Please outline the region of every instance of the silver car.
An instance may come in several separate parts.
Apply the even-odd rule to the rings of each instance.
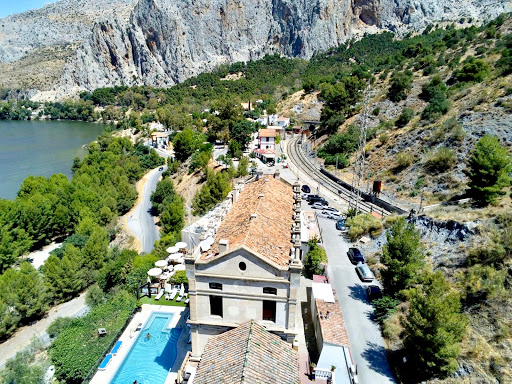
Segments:
[[[367,264],[359,263],[358,263],[356,267],[355,266],[356,272],[361,280],[366,282],[370,282],[374,280],[374,275],[370,269]]]

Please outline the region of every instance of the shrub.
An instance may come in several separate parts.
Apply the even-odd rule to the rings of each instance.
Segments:
[[[347,219],[347,225],[349,228],[347,233],[351,240],[354,241],[365,235],[369,235],[374,238],[378,237],[382,233],[383,229],[383,225],[381,221],[370,214],[361,214],[354,217]]]
[[[397,165],[395,168],[397,170],[401,170],[406,168],[413,164],[414,160],[414,156],[409,152],[400,152],[395,156],[395,160]]]
[[[485,205],[496,202],[499,196],[504,195],[503,188],[510,185],[510,174],[512,167],[511,158],[506,147],[502,146],[498,138],[490,135],[484,135],[477,143],[469,160],[467,174],[470,180],[468,184],[469,188],[469,192],[478,204]]]
[[[465,297],[465,301],[469,303],[505,296],[508,293],[505,287],[506,269],[498,270],[490,266],[475,265],[464,272],[459,272],[458,277],[458,284]]]
[[[313,239],[308,242],[309,250],[305,258],[304,262],[303,273],[306,277],[311,279],[315,274],[319,275],[323,274],[323,270],[322,263],[327,263],[327,255],[325,249],[317,243],[318,241],[317,239]]]
[[[375,321],[381,325],[383,325],[384,321],[395,312],[398,305],[399,301],[393,298],[388,296],[384,296],[383,298],[377,299],[372,302],[374,309],[374,317]]]
[[[490,70],[488,64],[481,60],[477,59],[473,57],[468,57],[464,62],[460,70],[455,71],[453,77],[458,82],[480,82],[484,80],[489,74]]]
[[[404,108],[402,112],[396,121],[395,124],[398,128],[401,128],[405,126],[410,122],[414,115],[414,111],[412,109],[408,108]]]
[[[432,172],[444,172],[448,170],[453,167],[456,163],[457,157],[454,151],[446,147],[440,147],[433,152],[431,152],[426,161],[425,164],[426,169]]]

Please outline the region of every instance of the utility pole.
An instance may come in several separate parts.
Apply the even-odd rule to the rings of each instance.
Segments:
[[[360,127],[358,152],[355,163],[352,183],[353,195],[355,199],[354,207],[357,213],[360,199],[361,199],[361,186],[363,182],[366,157],[365,150],[367,135],[369,111],[370,91],[370,85],[368,84],[364,92],[364,106],[362,120]]]

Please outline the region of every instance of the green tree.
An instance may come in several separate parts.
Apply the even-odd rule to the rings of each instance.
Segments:
[[[243,120],[238,122],[233,125],[230,131],[230,139],[236,141],[240,145],[240,149],[243,151],[246,149],[251,140],[251,134],[258,131],[259,124],[247,120]]]
[[[176,157],[177,160],[182,162],[186,160],[198,149],[201,142],[201,135],[196,134],[191,128],[186,128],[177,134],[173,140],[173,144]]]
[[[84,286],[82,267],[81,251],[73,245],[69,244],[64,247],[63,256],[61,259],[54,254],[50,256],[42,267],[43,276],[50,296],[53,302],[57,303],[72,297],[76,294],[81,291]]]
[[[25,350],[17,353],[15,357],[8,360],[0,374],[0,381],[7,384],[45,384],[44,376],[49,365],[47,361],[43,359],[40,361],[36,360],[35,355],[35,351],[29,350]]]
[[[239,161],[239,163],[237,169],[237,176],[241,177],[242,176],[247,176],[248,174],[248,169],[249,161],[247,157],[243,156],[242,156]]]
[[[394,72],[391,78],[390,83],[390,87],[388,91],[388,96],[390,100],[394,102],[398,102],[406,99],[407,95],[410,90],[412,86],[412,71],[407,70],[403,72]]]
[[[174,193],[174,195],[167,197],[162,204],[160,209],[161,213],[162,211],[160,220],[161,228],[164,233],[179,232],[183,229],[185,222],[185,217],[184,202],[182,197]]]
[[[433,375],[446,375],[455,371],[458,367],[456,359],[461,351],[459,345],[465,332],[467,320],[460,312],[461,307],[459,293],[447,281],[440,270],[434,273],[428,273],[421,287],[411,288],[409,295],[410,307],[406,318],[403,323],[405,333],[404,344],[409,353],[410,364],[427,378]]]
[[[318,245],[317,239],[313,239],[308,242],[309,249],[304,260],[303,274],[310,279],[315,275],[322,275],[323,271],[322,263],[327,263],[327,256],[326,252],[324,248]]]
[[[157,216],[160,212],[159,207],[167,197],[172,196],[175,194],[174,184],[171,178],[165,178],[158,182],[154,192],[151,195],[152,209]]]
[[[504,194],[503,189],[510,185],[511,160],[508,150],[502,145],[497,137],[489,135],[484,135],[477,143],[469,159],[468,164],[467,174],[469,178],[469,192],[473,198],[478,204],[485,205],[496,202],[499,196]]]
[[[383,282],[387,295],[395,298],[402,290],[410,288],[417,281],[424,266],[424,251],[420,241],[421,237],[420,233],[416,231],[413,225],[408,223],[405,218],[399,218],[393,225],[387,234],[387,242],[384,246],[381,261],[386,268],[381,272]]]
[[[43,283],[41,274],[28,262],[24,262],[20,265],[19,270],[11,268],[7,270],[4,274],[0,276],[0,301],[5,303],[9,309],[10,315],[14,318],[18,318],[25,321],[39,317],[47,310],[47,295],[45,287]]]

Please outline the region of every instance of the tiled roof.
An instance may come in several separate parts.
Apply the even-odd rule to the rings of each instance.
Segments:
[[[260,129],[259,132],[259,137],[276,137],[278,134],[278,132],[274,129]]]
[[[335,295],[335,302],[333,303],[326,302],[320,299],[315,300],[322,334],[323,342],[344,346],[350,346],[350,345],[343,316],[339,302]],[[329,313],[327,318],[327,313]]]
[[[236,328],[209,339],[197,368],[194,384],[235,384],[239,383],[250,384],[299,384],[299,376],[298,356],[296,351],[288,344],[275,335],[267,331],[260,325],[252,321],[243,324]]]
[[[238,200],[222,222],[216,235],[214,244],[210,250],[202,255],[201,259],[206,260],[208,255],[217,255],[219,241],[225,239],[229,241],[229,250],[244,246],[273,262],[281,266],[288,266],[290,259],[290,250],[292,246],[293,206],[294,200],[292,187],[277,179],[268,176],[257,181],[247,184],[240,193]]]

